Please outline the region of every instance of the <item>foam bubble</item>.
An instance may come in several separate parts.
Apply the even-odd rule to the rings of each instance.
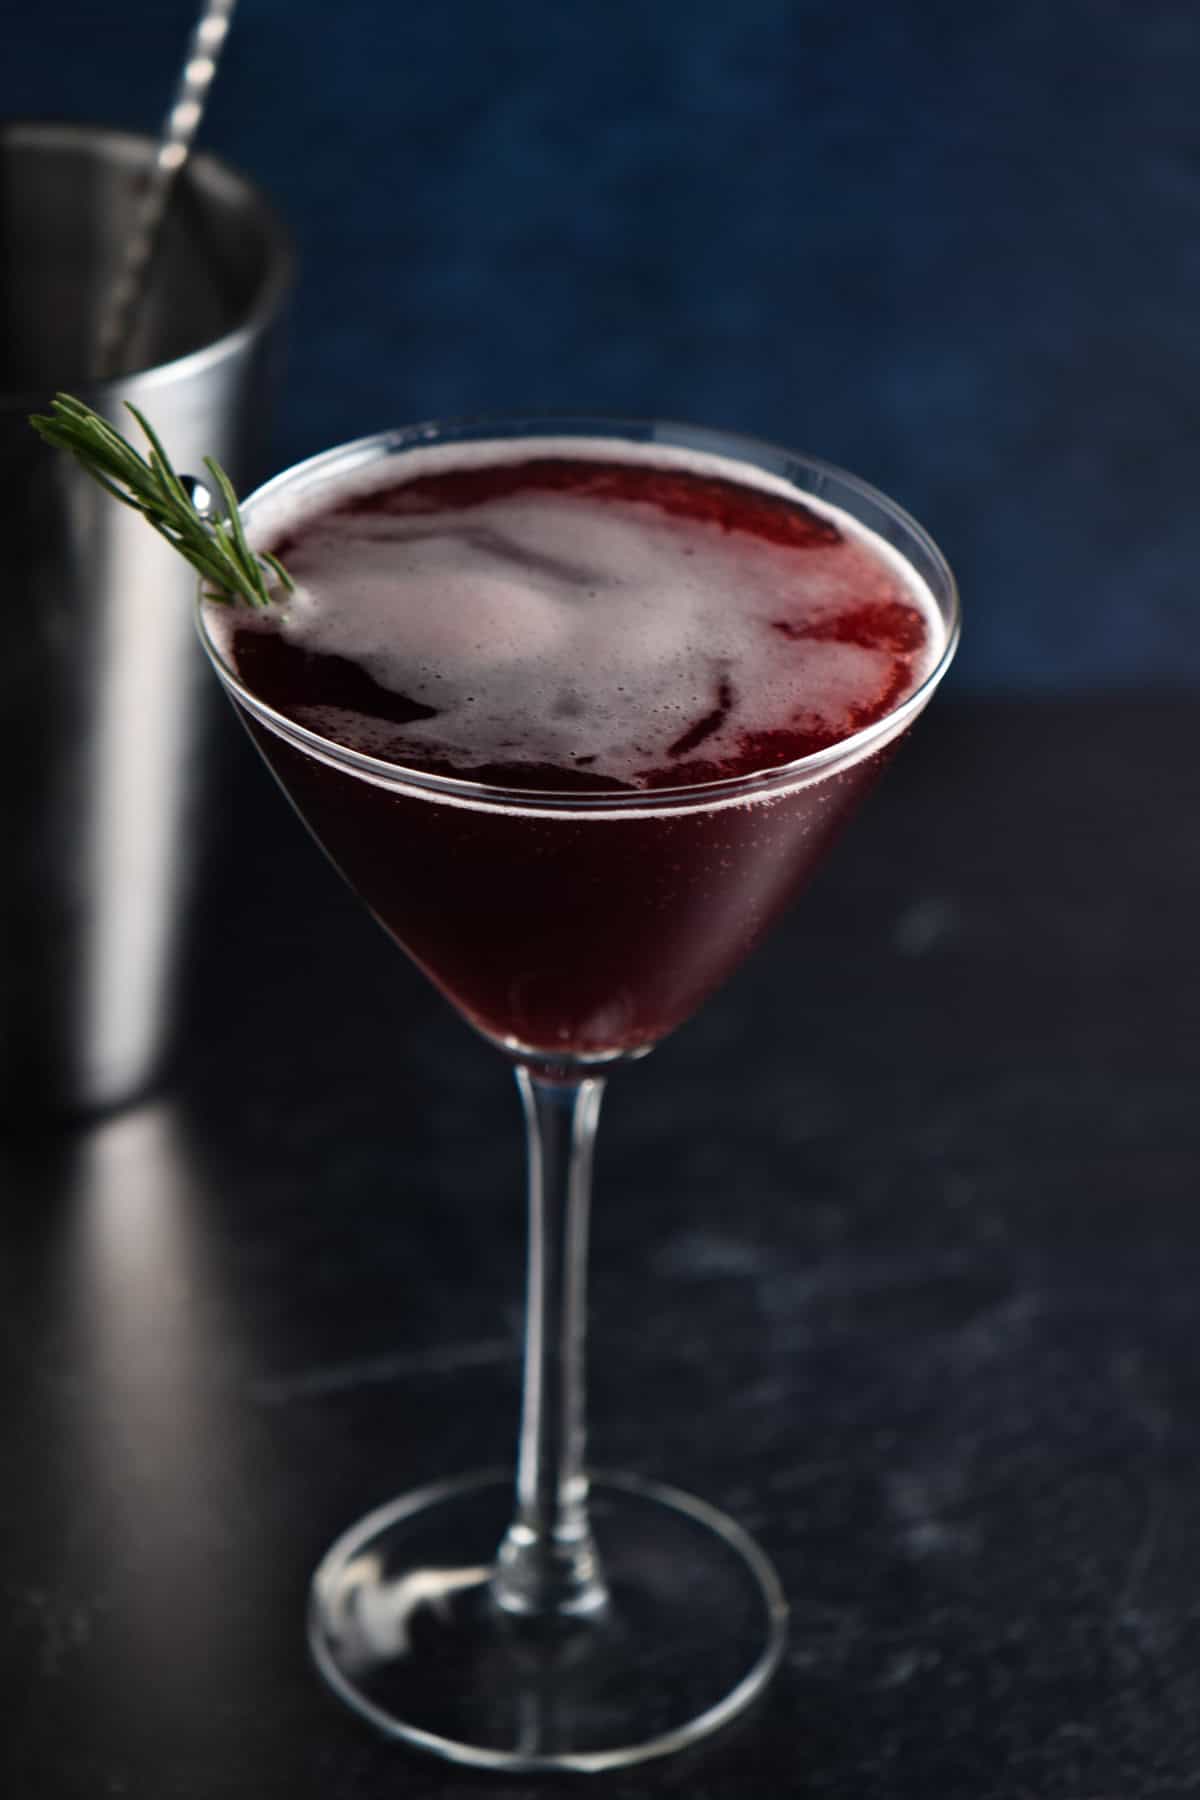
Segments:
[[[499,762],[568,765],[586,760],[590,773],[635,786],[688,749],[716,763],[735,755],[747,735],[799,729],[844,736],[856,707],[895,686],[895,652],[839,638],[838,622],[861,604],[915,608],[924,621],[924,640],[905,660],[905,692],[912,692],[936,662],[944,637],[928,590],[895,550],[846,515],[742,464],[655,445],[532,439],[496,445],[440,446],[376,463],[267,507],[253,519],[257,544],[281,546],[299,590],[268,625],[300,648],[350,659],[380,685],[437,711],[403,727],[403,746],[414,759],[424,752],[464,773]],[[632,499],[598,500],[566,490],[504,492],[454,511],[335,510],[350,497],[469,464],[539,460],[549,457],[629,462],[709,473],[791,497],[837,524],[839,539],[798,549]],[[295,717],[364,750],[381,743],[378,724],[312,706]]]

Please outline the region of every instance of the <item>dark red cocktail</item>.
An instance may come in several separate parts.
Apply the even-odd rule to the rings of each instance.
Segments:
[[[301,591],[277,617],[236,614],[218,622],[225,654],[243,688],[279,716],[396,771],[378,781],[252,718],[258,742],[315,835],[384,925],[473,1023],[504,1046],[545,1056],[604,1057],[647,1047],[686,1018],[746,955],[797,889],[880,764],[881,749],[839,762],[835,747],[885,719],[919,687],[944,646],[944,628],[917,573],[847,514],[705,458],[631,448],[617,461],[608,442],[495,445],[493,459],[411,456],[326,489],[260,539],[285,560]],[[737,782],[820,753],[834,761],[747,796]],[[403,770],[446,785],[412,785]]]

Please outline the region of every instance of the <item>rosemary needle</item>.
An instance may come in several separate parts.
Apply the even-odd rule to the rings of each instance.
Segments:
[[[202,576],[206,597],[228,603],[243,601],[256,608],[272,604],[272,579],[289,592],[295,585],[281,563],[269,553],[254,553],[246,539],[236,497],[228,476],[211,457],[203,463],[227,510],[225,520],[203,517],[171,463],[152,425],[134,405],[125,403],[149,444],[149,456],[144,456],[98,413],[70,394],[57,393],[48,414],[32,415],[29,422],[46,442],[73,455],[90,476],[118,500],[139,512]]]

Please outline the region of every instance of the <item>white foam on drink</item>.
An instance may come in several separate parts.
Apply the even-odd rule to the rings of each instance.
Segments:
[[[402,761],[428,755],[467,777],[489,764],[551,764],[638,786],[644,773],[695,757],[714,764],[736,756],[745,734],[797,729],[845,735],[854,708],[885,690],[894,669],[892,652],[781,633],[778,621],[817,628],[856,604],[895,601],[917,608],[926,623],[926,644],[913,655],[907,693],[918,687],[940,656],[945,633],[929,590],[898,552],[845,513],[739,461],[671,447],[600,439],[530,439],[424,447],[373,461],[314,485],[298,482],[254,505],[251,540],[267,549],[294,532],[285,557],[298,586],[284,609],[259,623],[308,650],[350,659],[383,687],[437,710],[434,717],[399,726],[331,706],[294,707],[297,722],[370,755]],[[831,545],[776,545],[745,531],[667,513],[654,503],[534,489],[448,511],[332,513],[344,499],[450,470],[558,458],[686,470],[781,495],[836,523],[842,540]],[[703,724],[708,727],[694,747],[680,751],[680,740]]]

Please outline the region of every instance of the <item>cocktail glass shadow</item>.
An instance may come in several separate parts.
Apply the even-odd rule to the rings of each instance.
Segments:
[[[276,479],[246,506],[247,523],[322,501],[347,476],[429,454],[483,458],[512,441],[555,438],[602,462],[684,454],[728,486],[742,481],[840,515],[873,536],[888,567],[906,567],[924,598],[932,657],[919,682],[846,736],[784,765],[672,788],[614,792],[514,789],[393,764],[308,727],[255,692],[202,609],[201,634],[212,661],[270,766],[314,835],[412,958],[513,1065],[525,1115],[530,1220],[522,1414],[515,1482],[495,1473],[424,1488],[369,1516],[335,1543],[313,1580],[309,1635],[318,1666],[335,1693],[386,1733],[465,1765],[514,1771],[604,1771],[680,1750],[731,1720],[761,1692],[781,1658],[787,1611],[769,1560],[738,1525],[699,1499],[630,1475],[588,1480],[584,1450],[585,1280],[593,1146],[607,1070],[641,1055],[695,1010],[745,956],[795,895],[948,668],[959,632],[955,582],[934,544],[898,507],[850,475],[766,445],[686,427],[590,419],[415,427],[333,451]]]

